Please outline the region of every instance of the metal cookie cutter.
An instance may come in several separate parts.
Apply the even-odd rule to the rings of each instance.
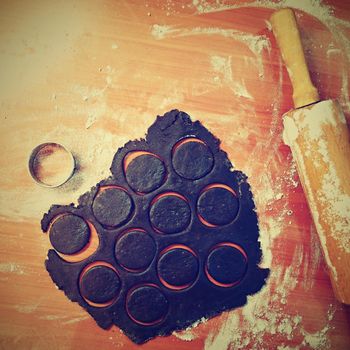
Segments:
[[[35,181],[35,182],[44,187],[53,188],[61,186],[71,178],[76,168],[75,160],[71,152],[64,146],[60,144],[52,142],[48,142],[39,145],[32,150],[29,160],[29,170],[30,174]]]

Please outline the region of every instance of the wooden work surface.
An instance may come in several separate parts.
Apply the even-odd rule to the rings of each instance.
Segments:
[[[280,5],[270,1],[194,1],[87,0],[83,1],[0,1],[0,147],[0,349],[138,349],[116,326],[108,331],[102,330],[80,306],[71,302],[54,285],[43,265],[51,242],[40,230],[40,220],[52,203],[65,204],[73,202],[93,185],[108,175],[113,153],[128,140],[142,137],[156,116],[174,108],[186,111],[194,119],[198,119],[218,137],[236,168],[248,174],[256,204],[265,265],[272,269],[265,289],[251,298],[245,307],[225,313],[186,331],[164,338],[160,337],[141,346],[148,349],[350,349],[350,311],[336,301],[333,295],[317,237],[288,147],[283,144],[281,116],[292,107],[291,85],[267,21],[271,12]],[[288,6],[295,7],[313,80],[323,98],[338,98],[349,121],[350,3],[342,0],[322,2],[285,0]],[[71,149],[79,164],[79,169],[68,183],[56,190],[39,187],[29,176],[27,167],[29,154],[35,146],[46,141],[60,142]]]

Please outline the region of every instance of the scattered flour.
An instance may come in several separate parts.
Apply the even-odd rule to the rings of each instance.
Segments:
[[[40,320],[51,321],[56,321],[60,324],[64,325],[77,323],[81,321],[89,318],[85,311],[84,311],[74,314],[64,315],[60,314],[54,315],[55,314],[40,316],[39,317]]]
[[[224,57],[215,55],[211,57],[211,64],[214,72],[218,73],[222,76],[218,80],[221,86],[222,83],[228,85],[235,95],[247,98],[251,100],[253,99],[252,95],[248,91],[243,80],[239,80],[233,77],[232,70],[232,56]]]
[[[322,0],[318,1],[312,0],[284,0],[278,1],[266,0],[244,1],[227,3],[226,1],[222,0],[211,1],[205,0],[193,0],[192,6],[196,10],[198,14],[202,14],[222,11],[234,9],[251,7],[276,9],[288,7],[294,9],[302,11],[316,18],[328,28],[334,39],[342,47],[349,60],[350,58],[350,39],[348,32],[350,25],[348,21],[335,17],[333,7]],[[348,89],[346,88],[348,85],[348,74],[342,74],[343,84],[341,97],[344,108],[346,107],[348,112],[350,110],[350,105]]]
[[[60,319],[64,319],[68,317],[66,315],[62,316],[58,315],[46,315],[44,316],[40,316],[39,319],[50,321],[58,320]]]
[[[77,323],[90,318],[91,317],[87,314],[84,314],[86,315],[80,317],[74,318],[64,322],[61,323],[64,325],[68,325]]]
[[[184,100],[184,93],[179,82],[175,80],[174,82],[169,82],[166,86],[162,86],[160,91],[156,92],[149,98],[148,103],[148,107],[153,110],[157,110],[159,113],[167,111],[174,108],[178,108],[179,104],[181,104]]]
[[[185,329],[186,330],[180,331],[176,331],[172,333],[173,335],[182,340],[187,341],[191,341],[197,338],[198,337],[195,331],[195,328],[199,326],[201,323],[205,323],[207,320],[206,318],[202,317],[202,318],[194,323],[190,326]]]
[[[189,29],[187,28],[179,28],[172,26],[166,25],[162,25],[154,24],[151,29],[151,33],[155,39],[159,40],[160,39],[182,37],[201,35],[205,35],[210,36],[217,35],[236,40],[247,45],[252,52],[258,57],[260,57],[263,50],[265,49],[270,50],[270,43],[266,36],[262,35],[256,35],[242,32],[237,30],[231,29],[225,29],[217,27],[197,27]]]
[[[210,333],[209,334],[206,339],[204,349],[207,350],[228,349],[232,344],[245,344],[242,340],[240,332],[236,332],[240,327],[240,319],[238,313],[231,312],[227,315],[227,319],[220,329],[218,333],[214,332]]]
[[[26,274],[25,273],[22,267],[16,263],[7,262],[5,263],[0,263],[0,273],[12,273],[20,275]]]
[[[293,257],[289,266],[284,268],[275,265],[272,250],[276,241],[286,230],[286,218],[293,215],[293,211],[288,206],[288,191],[294,191],[299,184],[295,162],[288,155],[289,166],[282,171],[282,176],[276,179],[271,178],[271,165],[281,166],[270,151],[270,158],[266,166],[266,170],[261,173],[259,182],[254,184],[253,190],[260,223],[260,240],[264,254],[261,266],[273,266],[268,284],[264,289],[257,294],[248,298],[248,304],[241,309],[230,312],[225,317],[222,327],[209,334],[205,343],[205,349],[243,349],[247,348],[260,349],[264,346],[263,341],[264,334],[283,335],[285,340],[301,339],[301,344],[292,346],[286,341],[277,348],[283,350],[299,349],[307,344],[311,349],[316,349],[326,346],[330,327],[328,322],[320,331],[310,332],[303,327],[303,315],[286,312],[287,302],[289,295],[300,283],[302,288],[309,289],[313,286],[316,272],[320,266],[321,254],[313,225],[310,229],[312,242],[312,246],[310,251],[304,249],[302,245],[296,245]],[[246,6],[251,6],[276,8],[284,6],[299,8],[315,16],[321,20],[333,21],[332,12],[329,6],[321,4],[321,8],[313,1],[282,1],[279,5],[268,1],[256,1],[241,5],[233,3],[228,5],[221,2],[193,1],[193,5],[199,13],[221,11]],[[194,28],[190,29],[156,25],[152,31],[152,35],[157,39],[171,38],[194,35],[219,35],[243,42],[244,33],[237,33],[231,30],[221,30],[217,28]],[[231,84],[232,80],[238,81],[232,75],[232,58],[228,56],[211,56],[210,60],[213,71],[217,73],[216,82]],[[271,126],[271,147],[277,150],[282,140],[276,143],[276,139],[280,131],[277,126],[282,113],[279,102],[282,98],[282,62],[280,62],[279,85],[276,94],[276,102],[273,106],[273,120]],[[263,46],[253,45],[248,45],[252,52],[261,58],[262,48],[270,49],[268,44]],[[278,205],[279,214],[269,216],[265,215]],[[343,90],[347,89],[347,78],[343,78]],[[194,335],[188,334],[184,340],[192,340]],[[249,175],[249,163],[246,171]],[[255,43],[259,42],[254,38]]]
[[[30,314],[37,310],[38,306],[40,305],[40,301],[38,302],[33,304],[25,305],[22,304],[16,305],[13,307],[15,308],[17,312],[25,314]]]
[[[320,102],[310,108],[296,111],[293,115],[287,115],[284,120],[285,128],[284,138],[286,143],[290,145],[294,156],[298,161],[300,167],[305,168],[307,162],[311,160],[316,168],[320,168],[319,174],[320,178],[319,182],[322,187],[323,191],[311,191],[311,186],[306,186],[311,209],[315,223],[321,236],[321,241],[323,245],[328,263],[336,276],[336,272],[332,264],[331,259],[328,254],[327,243],[327,237],[323,234],[324,228],[316,209],[316,203],[322,203],[322,217],[329,217],[327,221],[332,228],[332,237],[338,242],[339,248],[350,253],[350,238],[348,234],[350,221],[350,196],[346,188],[340,188],[341,179],[340,181],[341,171],[345,170],[346,159],[338,159],[334,157],[326,149],[331,149],[331,145],[327,145],[327,139],[326,135],[331,129],[336,135],[341,131],[340,126],[346,127],[346,120],[339,107],[328,100]],[[307,184],[311,179],[304,179]],[[311,141],[306,143],[305,139]],[[339,127],[335,128],[338,124],[339,122]],[[314,149],[318,150],[317,154]]]
[[[0,199],[1,216],[18,220],[22,220],[34,218],[39,219],[50,207],[54,203],[68,204],[77,199],[82,193],[87,191],[99,181],[110,174],[109,168],[115,152],[122,145],[127,142],[127,138],[102,129],[94,129],[92,134],[83,129],[70,129],[69,127],[57,126],[45,135],[40,135],[40,139],[26,140],[22,138],[23,147],[28,149],[27,153],[38,144],[50,140],[54,140],[59,143],[64,144],[68,149],[73,150],[73,154],[78,164],[78,169],[70,180],[62,186],[55,189],[48,190],[37,185],[30,177],[28,172],[28,179],[29,185],[24,188],[18,188],[12,187],[2,192]],[[13,269],[14,272],[21,271],[17,265],[3,265],[0,269]],[[26,198],[21,201],[15,201],[14,198]],[[16,170],[17,165],[13,163],[13,166]],[[32,148],[29,142],[33,143]],[[28,142],[27,146],[24,142]]]
[[[237,349],[245,349],[249,346],[256,349],[262,349],[264,345],[263,338],[264,334],[281,335],[287,340],[303,336],[302,344],[292,347],[285,341],[276,349],[281,350],[299,349],[304,345],[316,350],[328,346],[328,333],[331,328],[328,322],[322,329],[315,332],[310,332],[304,328],[302,315],[292,313],[284,308],[290,293],[297,287],[299,278],[304,288],[312,288],[314,277],[321,259],[319,246],[315,242],[311,253],[306,252],[301,245],[296,245],[292,261],[288,267],[276,266],[272,250],[277,239],[286,232],[286,218],[290,209],[288,205],[288,191],[295,189],[298,185],[295,163],[291,160],[278,179],[271,179],[269,167],[279,165],[275,158],[269,160],[263,173],[253,189],[260,222],[260,240],[264,254],[262,266],[273,267],[268,283],[261,292],[248,298],[248,303],[243,308],[226,313],[222,317],[224,322],[219,331],[212,331],[205,341],[205,350],[211,350],[232,348]],[[35,187],[28,189],[26,193],[20,193],[13,189],[2,195],[0,199],[1,215],[10,215],[17,212],[33,217],[46,211],[53,200],[61,203],[68,202],[87,190],[99,180],[109,175],[109,166],[115,150],[127,141],[124,137],[95,128],[96,124],[111,112],[105,97],[106,92],[113,84],[117,77],[117,71],[108,66],[99,70],[106,74],[104,87],[96,89],[78,85],[73,87],[72,92],[81,96],[85,106],[77,105],[74,111],[79,114],[84,113],[87,117],[85,126],[86,130],[80,131],[58,127],[42,138],[48,139],[53,138],[75,150],[83,172],[78,172],[75,181],[76,187],[67,192],[57,192],[53,194]],[[337,40],[342,43],[349,56],[350,40],[340,28],[348,28],[348,23],[334,18],[332,8],[322,2],[290,0],[285,0],[278,3],[263,0],[259,1],[225,4],[220,0],[210,2],[206,1],[194,0],[193,5],[199,14],[220,11],[242,7],[260,7],[275,8],[288,6],[302,10],[314,16],[327,25]],[[256,57],[252,62],[259,67],[259,78],[263,78],[264,70],[261,56],[264,51],[270,52],[270,43],[264,35],[254,35],[233,30],[214,27],[178,28],[174,26],[154,24],[152,28],[151,34],[156,40],[197,35],[219,35],[246,44]],[[209,58],[212,69],[220,81],[228,85],[236,95],[250,99],[252,98],[243,81],[238,81],[232,74],[232,57],[215,55]],[[203,319],[184,331],[173,334],[184,341],[191,341],[197,338],[194,327],[207,320]],[[161,101],[163,108],[183,101],[184,97],[180,89],[172,96]],[[270,140],[276,139],[276,123],[281,114],[278,101],[274,106]],[[15,263],[0,264],[0,272],[23,274],[23,269]],[[349,103],[349,98],[347,94],[348,82],[346,74],[342,82],[344,102]],[[12,206],[10,198],[15,198],[20,195],[31,199]],[[32,305],[16,306],[19,312],[29,313],[35,310]],[[279,101],[281,96],[282,76],[280,71],[278,88],[276,98]],[[63,322],[70,324],[89,318],[85,315]],[[126,121],[130,113],[124,112],[116,116],[122,122]],[[280,210],[279,215],[267,215],[277,204]],[[328,321],[332,321],[335,311],[330,305]],[[48,315],[46,320],[64,319],[65,317]],[[275,153],[281,141],[274,142],[271,154]],[[111,49],[116,50],[119,45],[112,43]],[[310,237],[317,237],[314,231]],[[75,141],[71,136],[73,132],[75,136]],[[53,100],[58,100],[55,93]],[[158,102],[154,99],[151,104]],[[172,8],[170,3],[168,11]],[[89,142],[89,147],[84,146]]]
[[[329,349],[331,344],[328,338],[327,333],[334,327],[331,327],[328,322],[321,330],[314,333],[310,333],[303,329],[301,331],[302,335],[304,336],[303,345],[307,345],[311,347],[313,349]],[[334,308],[330,308],[328,312],[328,321],[330,321],[334,318],[335,310]]]
[[[173,31],[172,26],[155,24],[152,26],[152,30],[151,32],[154,38],[158,39],[162,39],[165,38]]]

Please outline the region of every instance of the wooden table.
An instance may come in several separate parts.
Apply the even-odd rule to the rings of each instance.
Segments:
[[[0,348],[5,349],[62,349],[113,348],[138,349],[116,326],[108,331],[101,330],[86,312],[55,287],[44,267],[44,261],[50,245],[48,237],[40,231],[40,220],[52,203],[65,204],[73,202],[98,181],[107,176],[113,155],[126,141],[142,137],[156,116],[174,108],[184,110],[207,127],[222,140],[222,146],[236,167],[248,175],[256,203],[264,258],[262,265],[272,268],[266,288],[248,299],[247,305],[209,320],[192,329],[164,338],[160,337],[145,344],[142,349],[347,349],[350,345],[350,310],[336,301],[333,295],[317,237],[288,147],[282,143],[281,115],[292,107],[291,85],[267,21],[273,10],[282,5],[271,1],[157,1],[119,0],[57,1],[3,1],[0,5],[0,114],[1,121],[0,196]],[[285,3],[295,8],[313,80],[323,97],[338,98],[349,120],[350,4],[344,1],[304,2],[290,0]],[[64,186],[54,189],[39,187],[29,176],[27,168],[29,154],[35,146],[46,141],[60,142],[72,150],[80,166],[73,178]]]

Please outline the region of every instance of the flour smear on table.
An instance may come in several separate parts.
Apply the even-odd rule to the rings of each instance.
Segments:
[[[328,305],[328,317],[323,327],[316,332],[309,332],[303,327],[301,315],[286,314],[284,310],[273,303],[278,300],[285,305],[288,294],[298,285],[299,271],[304,271],[303,284],[306,289],[320,264],[321,254],[318,243],[313,242],[314,256],[310,261],[312,266],[306,266],[308,259],[305,259],[302,245],[296,246],[292,263],[283,272],[281,267],[273,266],[269,284],[258,294],[249,298],[248,304],[241,310],[230,312],[219,329],[210,333],[205,343],[205,349],[209,350],[230,348],[243,349],[249,345],[259,349],[263,347],[263,336],[267,333],[273,335],[279,334],[285,336],[287,343],[279,345],[278,350],[297,349],[306,346],[314,349],[327,348],[331,346],[327,334],[332,327],[331,322],[337,309],[334,305]],[[193,6],[199,14],[223,11],[244,7],[259,7],[274,8],[289,7],[297,9],[317,18],[329,29],[335,39],[342,47],[343,52],[350,58],[350,41],[343,30],[349,27],[349,23],[334,17],[332,8],[320,2],[310,1],[285,0],[278,3],[271,1],[257,1],[235,4],[228,4],[223,1],[207,1],[193,0]],[[212,27],[179,28],[172,26],[155,24],[152,29],[152,34],[157,40],[198,35],[210,36],[218,35],[245,43],[254,54],[256,58],[254,64],[259,67],[259,77],[264,78],[262,50],[270,50],[269,42],[264,35],[254,35],[237,31]],[[283,181],[298,185],[294,182],[295,166],[291,161],[289,174],[275,183],[270,179],[267,172],[261,176],[261,184],[265,185],[259,190],[253,188],[258,213],[263,214],[268,210],[268,206],[283,199],[284,195],[281,191]],[[260,220],[260,237],[264,253],[263,265],[272,266],[271,248],[275,239],[283,233],[286,217],[289,211],[286,204],[278,217],[271,217],[267,220],[262,214]],[[213,71],[222,74],[214,80],[220,84],[227,85],[236,95],[252,99],[251,95],[247,89],[244,82],[234,78],[232,74],[232,57],[212,56],[210,59]],[[340,100],[345,110],[350,111],[348,88],[348,76],[345,68],[342,75],[342,86]],[[196,339],[199,333],[196,329],[197,324],[193,328],[174,334],[187,342]],[[339,49],[328,48],[327,57],[339,53]],[[273,284],[279,285],[273,295],[270,288]],[[291,340],[295,338],[301,339],[299,345]],[[316,235],[313,226],[309,229]],[[287,345],[290,340],[293,346]],[[244,169],[249,174],[250,169]],[[282,89],[282,83],[278,88]]]
[[[248,298],[248,303],[244,307],[210,320],[202,319],[187,330],[173,334],[184,341],[195,340],[203,336],[202,330],[209,322],[212,326],[205,341],[205,350],[227,349],[264,348],[264,337],[268,335],[284,339],[277,350],[301,349],[307,347],[314,349],[326,349],[330,347],[329,333],[333,327],[332,321],[339,306],[327,305],[326,316],[323,323],[311,331],[303,322],[302,310],[293,312],[285,307],[293,290],[301,284],[303,289],[311,290],[323,259],[314,227],[307,228],[311,238],[311,249],[306,249],[301,242],[296,244],[291,262],[288,266],[283,266],[272,252],[277,250],[276,244],[288,233],[288,229],[295,227],[293,212],[289,201],[290,195],[299,185],[295,164],[289,155],[287,165],[279,159],[278,150],[282,143],[281,130],[278,126],[282,113],[280,103],[283,81],[283,63],[279,61],[279,80],[275,92],[268,140],[263,144],[258,141],[254,149],[255,157],[265,157],[267,162],[255,177],[257,171],[253,159],[242,160],[236,167],[248,174],[259,218],[260,239],[264,256],[262,266],[271,267],[271,274],[267,284],[262,291]],[[40,143],[54,140],[65,145],[73,152],[78,164],[78,169],[72,180],[60,188],[53,190],[41,188],[34,184],[23,189],[9,188],[1,193],[0,200],[1,216],[20,221],[37,219],[39,235],[39,223],[42,214],[54,203],[67,204],[74,201],[99,181],[109,175],[109,168],[115,151],[130,139],[141,138],[155,117],[141,108],[131,107],[114,110],[108,100],[110,90],[119,85],[122,69],[106,64],[98,68],[104,82],[98,86],[88,86],[81,82],[75,82],[69,91],[64,90],[56,91],[51,97],[52,112],[51,116],[54,120],[68,114],[76,117],[85,116],[85,121],[81,129],[68,127],[58,124],[45,134],[34,133],[26,139],[20,129],[12,131],[15,143],[21,144],[23,154],[29,155],[31,150]],[[226,88],[243,101],[241,109],[225,115],[208,114],[203,121],[204,125],[217,136],[217,117],[224,128],[236,117],[241,129],[232,138],[222,138],[223,145],[243,144],[250,137],[259,138],[259,131],[244,123],[247,114],[256,115],[254,107],[255,97],[249,89],[249,84],[233,69],[236,58],[232,54],[212,53],[206,57],[210,82],[203,87],[192,86],[192,96],[198,96],[217,88]],[[200,16],[209,13],[253,7],[275,9],[288,6],[314,17],[324,24],[332,34],[335,44],[327,49],[327,59],[343,54],[350,58],[350,41],[345,32],[349,27],[349,23],[334,16],[332,7],[320,2],[309,0],[285,0],[278,3],[271,1],[234,2],[194,0],[181,7],[193,10],[194,14]],[[195,36],[209,41],[218,36],[232,41],[232,53],[236,42],[246,46],[253,55],[245,58],[245,67],[254,66],[258,74],[257,79],[262,82],[270,75],[264,64],[264,57],[271,56],[271,45],[266,35],[247,33],[234,29],[215,27],[178,27],[172,23],[153,23],[148,34],[156,41],[179,40]],[[169,109],[185,102],[187,92],[180,80],[168,83],[149,97],[137,96],[146,99],[147,107],[161,114],[156,108]],[[345,68],[340,67],[341,81],[340,102],[345,112],[350,112],[348,89],[348,75]],[[14,262],[0,264],[0,273],[20,275],[26,273],[25,267]],[[98,126],[108,117],[125,131],[122,135]],[[167,0],[163,9],[170,18],[180,13],[175,0]],[[25,171],[17,164],[10,164],[3,176]],[[78,322],[86,317],[83,312],[72,319],[62,315],[63,322]],[[123,45],[114,40],[110,45],[110,50],[114,53],[123,49]],[[30,312],[36,305],[19,305],[17,312]],[[195,109],[186,111],[195,118],[202,119]],[[47,315],[47,321],[58,320],[58,315]],[[271,175],[275,170],[280,169],[276,178]],[[146,15],[151,16],[147,8]]]

